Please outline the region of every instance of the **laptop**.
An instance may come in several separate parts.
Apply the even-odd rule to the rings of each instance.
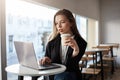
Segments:
[[[20,64],[21,65],[35,69],[40,70],[44,70],[51,69],[60,68],[60,66],[56,64],[52,63],[48,65],[39,65],[39,63],[38,63],[34,48],[34,46],[32,42],[28,42],[14,41],[15,49],[17,54],[18,60]]]

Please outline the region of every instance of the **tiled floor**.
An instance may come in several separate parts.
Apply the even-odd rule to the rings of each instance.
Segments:
[[[114,74],[109,77],[108,76],[108,80],[120,80],[120,68],[118,69],[116,69],[114,73]]]
[[[115,71],[113,75],[111,75],[110,79],[107,80],[120,80],[120,55],[118,55],[116,59],[116,66],[115,64],[116,68],[115,66]]]

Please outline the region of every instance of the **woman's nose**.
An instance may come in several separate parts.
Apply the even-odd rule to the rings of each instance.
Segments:
[[[61,24],[59,22],[58,27],[61,27]]]

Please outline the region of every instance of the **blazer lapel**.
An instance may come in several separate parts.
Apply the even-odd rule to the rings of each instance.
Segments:
[[[60,38],[56,39],[54,44],[55,56],[57,56],[57,60],[61,63],[61,55],[60,54],[61,50],[60,52],[61,46],[61,38],[59,37]]]

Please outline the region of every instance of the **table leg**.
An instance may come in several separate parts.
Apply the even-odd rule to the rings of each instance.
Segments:
[[[23,80],[24,77],[22,76],[18,76],[18,80]]]
[[[32,76],[32,80],[37,80],[39,76]]]
[[[48,76],[44,76],[43,80],[50,80]]]
[[[104,76],[103,67],[103,61],[102,56],[102,52],[100,50],[99,54],[100,52],[100,57],[101,69],[101,80],[104,80]]]
[[[113,60],[111,65],[112,65],[111,73],[113,74],[114,72],[114,62]],[[110,51],[111,49],[111,57],[115,57],[113,55],[113,47],[111,47]]]

